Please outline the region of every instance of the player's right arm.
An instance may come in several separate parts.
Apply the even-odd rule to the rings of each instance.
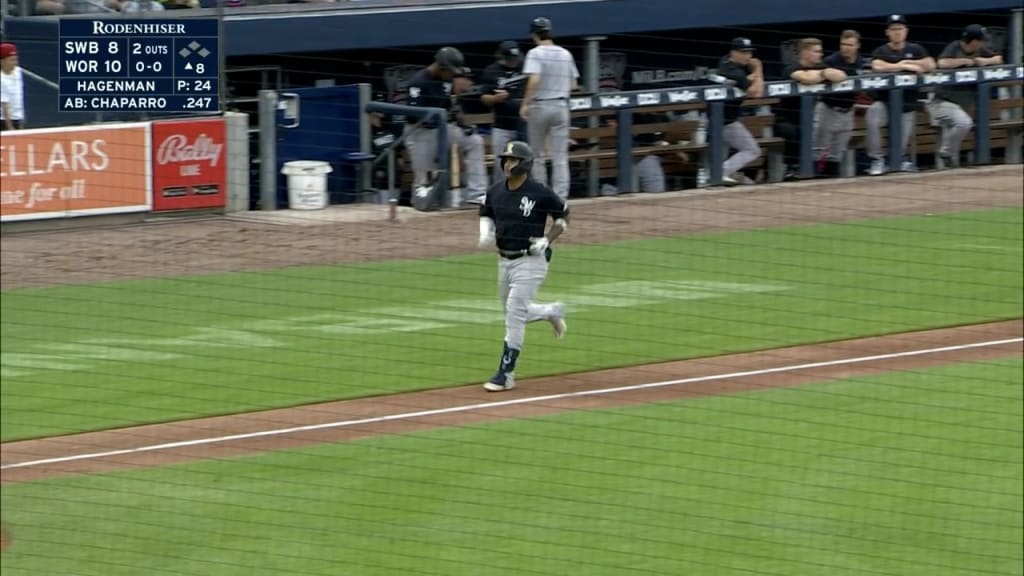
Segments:
[[[493,65],[486,68],[480,83],[481,101],[485,106],[492,107],[508,98],[508,91],[497,89],[498,79],[498,73]]]
[[[906,69],[902,62],[889,62],[886,58],[886,45],[875,49],[871,57],[870,66],[872,71],[883,73],[891,73],[903,71]]]
[[[479,212],[479,240],[478,244],[480,248],[493,248],[495,245],[495,227],[494,212],[491,199],[491,191],[488,190],[480,207]]]
[[[953,68],[974,66],[974,59],[966,57],[959,56],[959,41],[953,41],[945,47],[939,56],[937,64],[939,68],[946,69]]]
[[[5,83],[0,84],[0,109],[2,109],[3,119],[6,130],[14,130],[14,124],[11,114],[10,103],[12,99],[9,86]]]
[[[520,107],[520,114],[523,119],[527,119],[530,105],[535,94],[540,79],[541,65],[536,50],[530,50],[526,55],[523,71],[527,78],[522,101]]]

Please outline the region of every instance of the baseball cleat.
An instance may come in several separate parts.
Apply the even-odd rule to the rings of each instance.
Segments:
[[[869,175],[875,176],[882,175],[886,173],[886,169],[885,162],[879,159],[873,159],[869,169]]]
[[[567,329],[567,325],[564,318],[564,305],[560,303],[557,303],[553,305],[555,312],[550,321],[554,330],[554,334],[557,339],[563,338]]]
[[[497,392],[509,390],[515,388],[515,381],[512,373],[505,373],[499,372],[487,382],[483,384],[484,389],[490,392]]]

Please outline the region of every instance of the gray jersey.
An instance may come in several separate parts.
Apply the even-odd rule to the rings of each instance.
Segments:
[[[555,45],[539,45],[530,50],[526,55],[523,72],[530,75],[535,74],[539,75],[539,83],[534,94],[534,100],[546,100],[560,98],[568,98],[575,82],[579,77],[579,73],[571,53],[563,47]]]

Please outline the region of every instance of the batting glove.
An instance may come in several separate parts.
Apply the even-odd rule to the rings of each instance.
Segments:
[[[542,237],[538,238],[531,238],[531,242],[530,246],[528,250],[531,255],[538,255],[542,254],[546,251],[550,244],[550,243],[547,237]]]

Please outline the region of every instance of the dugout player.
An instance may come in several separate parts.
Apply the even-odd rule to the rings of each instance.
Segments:
[[[568,226],[568,205],[549,188],[530,177],[534,156],[533,150],[524,141],[510,141],[499,154],[505,180],[490,187],[480,211],[480,231],[479,244],[481,248],[498,248],[498,275],[499,299],[504,311],[506,328],[502,353],[497,372],[482,386],[491,393],[515,388],[514,371],[523,345],[526,323],[542,320],[551,322],[556,338],[562,338],[566,330],[563,303],[537,304],[532,301],[546,277],[552,253],[550,246]],[[554,220],[550,229],[546,229],[548,218]]]
[[[936,62],[921,45],[907,42],[908,27],[906,18],[902,15],[895,14],[888,16],[886,34],[889,42],[879,47],[872,53],[871,68],[874,72],[887,73],[909,72],[920,75],[926,74],[935,70]],[[888,125],[889,116],[886,102],[880,99],[873,102],[866,112],[866,121],[868,153],[872,160],[869,170],[869,175],[880,175],[886,172],[885,154],[881,145],[881,129]],[[922,107],[920,102],[921,94],[917,88],[904,89],[903,95],[902,132],[901,150],[905,156],[910,141],[915,131],[916,114]],[[902,170],[907,171],[916,171],[915,163],[908,159],[903,162]],[[887,94],[881,93],[879,98],[885,98]]]
[[[509,40],[501,43],[497,51],[497,60],[485,68],[481,80],[481,102],[493,110],[494,118],[491,134],[491,150],[496,154],[503,150],[508,141],[521,140],[519,111],[525,86],[526,77],[522,72],[522,53],[517,41]],[[499,162],[495,161],[493,171],[493,184],[504,181],[504,175]]]
[[[943,167],[957,167],[960,163],[960,147],[964,138],[974,125],[972,118],[966,111],[972,105],[976,92],[976,84],[967,86],[941,86],[936,89],[934,98],[927,106],[932,122],[943,127],[943,135],[939,154]],[[961,34],[961,38],[950,43],[940,54],[938,60],[938,68],[945,69],[1002,65],[1003,61],[1002,56],[994,52],[985,44],[988,38],[987,30],[982,26],[974,24],[966,27]]]
[[[825,163],[822,171],[828,174],[838,174],[838,167],[848,149],[854,125],[854,107],[857,95],[854,91],[843,93],[831,93],[822,95],[815,108],[814,125],[814,148],[817,158]],[[848,77],[858,75],[864,66],[860,52],[860,34],[854,30],[845,30],[841,33],[839,51],[833,53],[823,60],[824,65],[829,68],[841,71]]]
[[[487,189],[487,176],[484,161],[484,149],[482,137],[478,134],[464,130],[458,124],[457,114],[458,110],[454,100],[453,83],[457,74],[461,74],[464,67],[464,59],[462,53],[454,47],[442,47],[435,55],[434,62],[413,75],[409,82],[408,95],[408,105],[412,106],[441,108],[450,112],[447,125],[449,141],[459,149],[466,181],[465,203],[480,204]],[[414,189],[432,184],[431,172],[436,172],[438,155],[436,131],[439,127],[432,120],[416,125],[419,120],[409,117],[406,124],[408,135],[406,141],[414,174]],[[445,155],[449,151],[439,151]]]
[[[722,184],[732,187],[740,182],[732,176],[737,172],[758,158],[762,152],[754,137],[740,120],[743,99],[729,99],[724,102],[723,121],[724,125],[723,136],[724,140],[729,147],[737,151],[723,163],[722,174]],[[732,40],[729,54],[723,57],[719,64],[717,74],[729,81],[745,93],[746,97],[759,98],[763,95],[764,85],[762,65],[759,59],[753,57],[753,44],[749,38],[738,37]]]
[[[539,17],[530,22],[530,30],[536,46],[527,53],[523,71],[528,77],[524,96],[520,108],[520,115],[527,123],[529,144],[541,159],[533,166],[533,177],[541,184],[548,183],[546,159],[551,158],[551,189],[566,202],[569,196],[570,176],[568,156],[570,119],[569,102],[570,93],[578,89],[579,73],[571,53],[564,48],[555,44],[552,38],[552,25],[550,19]]]
[[[799,41],[797,49],[798,55],[797,62],[789,66],[784,72],[785,77],[796,82],[809,85],[827,83],[836,83],[845,81],[848,77],[843,70],[829,66],[823,62],[823,49],[822,42],[816,38],[804,38]],[[797,143],[805,137],[813,137],[814,134],[803,134],[800,128],[801,124],[799,120],[799,96],[796,100],[796,116],[793,120],[796,126]],[[831,122],[831,117],[826,115],[825,122]]]

